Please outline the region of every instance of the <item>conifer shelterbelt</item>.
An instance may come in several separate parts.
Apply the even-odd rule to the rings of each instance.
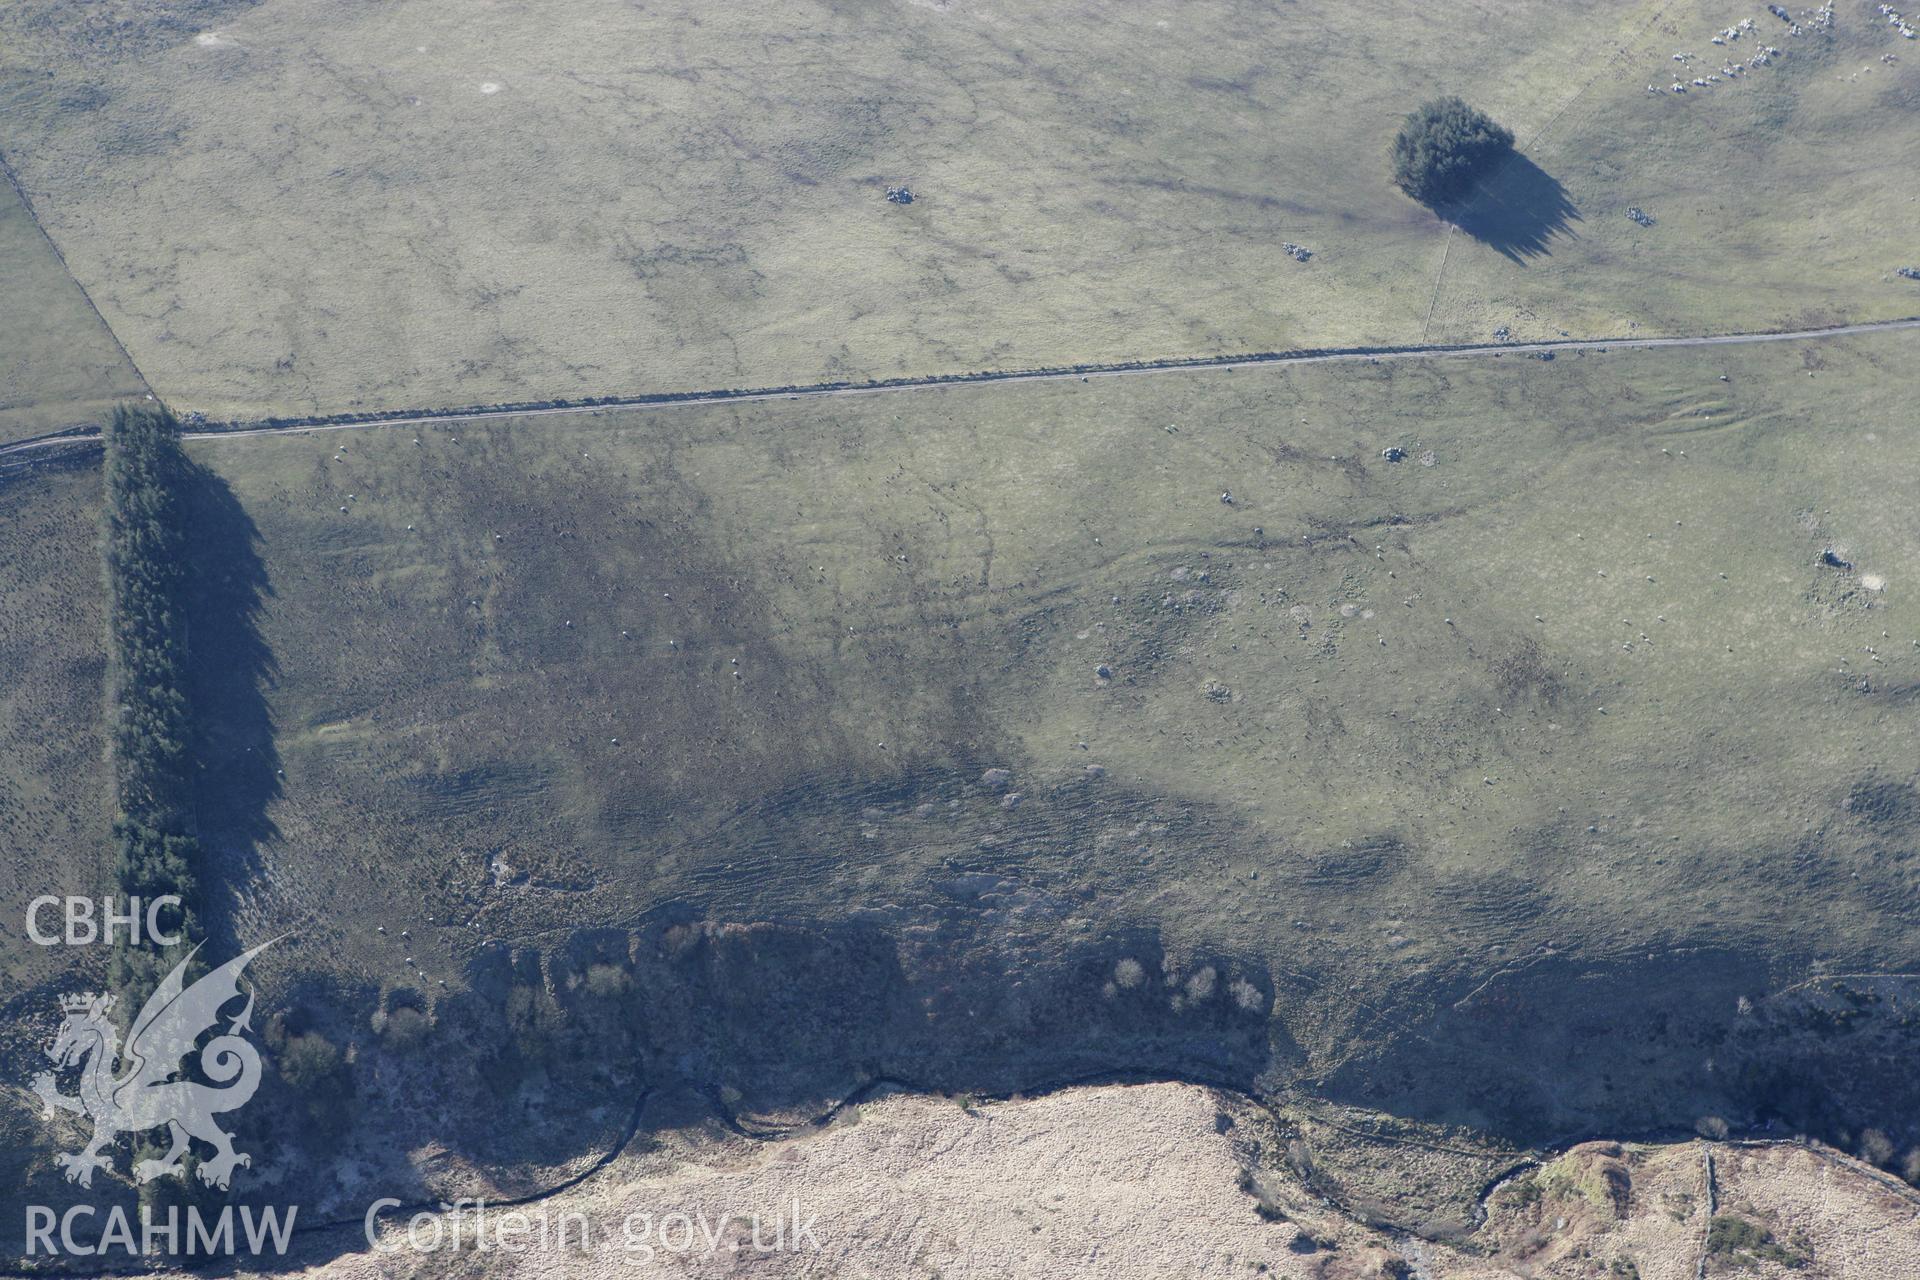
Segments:
[[[1513,133],[1456,96],[1429,100],[1407,117],[1392,146],[1393,181],[1408,195],[1431,208],[1457,204],[1470,193],[1475,183],[1498,167],[1512,153]]]
[[[197,854],[191,799],[190,750],[191,725],[186,691],[185,554],[184,484],[191,468],[180,447],[176,419],[162,407],[116,407],[103,432],[105,450],[102,549],[108,605],[108,737],[115,791],[114,873],[120,895],[148,904],[160,896],[177,896],[182,906],[158,913],[161,932],[183,939],[173,948],[117,941],[111,978],[125,1005],[135,1008],[200,934],[193,908]]]

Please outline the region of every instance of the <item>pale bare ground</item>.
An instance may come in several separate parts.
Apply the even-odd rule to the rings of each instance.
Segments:
[[[1815,1264],[1803,1273],[1852,1279],[1920,1275],[1920,1208],[1911,1194],[1882,1181],[1869,1179],[1847,1161],[1835,1158],[1822,1159],[1790,1147],[1726,1149],[1716,1156],[1720,1212],[1745,1216],[1770,1224],[1777,1235],[1804,1234]]]
[[[1905,1276],[1920,1262],[1920,1224],[1913,1197],[1832,1153],[1784,1143],[1759,1148],[1697,1142],[1658,1145],[1588,1143],[1513,1181],[1491,1198],[1486,1225],[1456,1245],[1390,1235],[1356,1223],[1303,1185],[1286,1167],[1287,1123],[1241,1100],[1193,1085],[1165,1084],[1074,1088],[1039,1098],[977,1105],[922,1095],[890,1095],[849,1110],[828,1127],[769,1142],[725,1134],[709,1123],[663,1133],[578,1187],[527,1209],[524,1230],[499,1209],[486,1221],[487,1255],[472,1253],[473,1210],[465,1210],[468,1249],[455,1253],[446,1216],[416,1220],[416,1240],[442,1248],[411,1249],[404,1219],[390,1222],[377,1250],[366,1249],[312,1267],[328,1280],[467,1273],[478,1263],[489,1277],[843,1277],[875,1280],[1083,1275],[1127,1278],[1268,1276],[1315,1280],[1405,1276],[1433,1280],[1676,1279],[1698,1275],[1712,1213],[1752,1222],[1800,1260],[1791,1274],[1811,1279]],[[1789,1275],[1780,1262],[1710,1256],[1706,1274]],[[1718,1198],[1710,1209],[1705,1159],[1713,1154]],[[749,1224],[757,1217],[767,1246],[756,1251]],[[552,1247],[537,1245],[542,1218]],[[564,1220],[569,1244],[554,1245]]]

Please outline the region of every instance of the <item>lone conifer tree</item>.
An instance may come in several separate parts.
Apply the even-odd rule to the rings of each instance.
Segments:
[[[1409,196],[1432,208],[1457,203],[1470,193],[1474,183],[1497,167],[1512,151],[1513,133],[1456,96],[1431,100],[1407,117],[1392,147],[1393,180]]]

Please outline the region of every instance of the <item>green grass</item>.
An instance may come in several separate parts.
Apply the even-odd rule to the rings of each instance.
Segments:
[[[1306,1075],[1334,1072],[1391,1021],[1425,1018],[1547,943],[1588,963],[1683,968],[1697,946],[1767,960],[1784,982],[1815,961],[1896,968],[1912,956],[1911,867],[1843,806],[1864,781],[1907,786],[1920,620],[1901,569],[1920,549],[1911,464],[1894,443],[1914,386],[1903,335],[1806,347],[1216,373],[649,412],[424,431],[396,428],[196,444],[258,529],[267,592],[260,630],[277,666],[258,737],[234,734],[208,769],[284,768],[284,795],[264,802],[275,900],[300,916],[306,961],[377,978],[400,963],[399,927],[452,920],[429,976],[454,978],[472,939],[628,921],[668,901],[691,901],[724,918],[828,919],[899,908],[955,861],[1070,897],[1090,923],[1147,922],[1302,976],[1281,1000]],[[1011,767],[1026,801],[1010,811],[977,779],[987,766]],[[1746,960],[1719,977],[1757,995],[1773,980]],[[1850,575],[1815,564],[1830,544],[1859,566]],[[495,888],[496,855],[530,887]]]
[[[197,824],[215,932],[282,933],[262,981],[341,1013],[340,1051],[376,1054],[367,1005],[404,987],[438,1008],[489,941],[528,949],[461,1016],[561,1017],[527,960],[592,949],[606,1002],[627,990],[620,946],[589,931],[686,917],[793,929],[656,935],[623,1006],[708,989],[659,976],[706,946],[717,1020],[831,1004],[925,1015],[826,1042],[940,1056],[939,1036],[987,1045],[1011,1076],[1072,1037],[1169,1037],[1245,1065],[1241,1018],[1271,1010],[1262,1085],[1498,1142],[1741,1116],[1781,1061],[1828,1093],[1822,1124],[1885,1123],[1877,1010],[1764,999],[1815,972],[1914,971],[1920,640],[1912,335],[1841,342],[1186,373],[199,442],[189,557]],[[76,274],[170,405],[220,416],[476,403],[1352,344],[1743,330],[1908,316],[1919,57],[1857,4],[1782,59],[1712,91],[1647,94],[1736,14],[1698,2],[1335,7],[1311,15],[1212,1],[1164,9],[1061,2],[1010,19],[966,4],[709,7],[377,5],[25,1],[0,8],[0,142]],[[0,476],[0,873],[12,900],[108,885],[96,472],[83,463]],[[87,421],[141,383],[18,201],[0,192],[0,441]],[[1513,128],[1525,159],[1495,181],[1471,231],[1451,231],[1391,188],[1384,148],[1406,110],[1456,92]],[[861,1070],[758,1025],[716,1032],[728,1088],[789,1057],[806,1082]],[[1469,1176],[1441,1169],[1418,1189],[1356,1164],[1386,1212],[1450,1214]],[[697,1059],[669,1012],[648,1010],[605,1042]],[[73,979],[64,959],[14,940],[0,965],[23,989]],[[769,971],[810,991],[763,1001]],[[1177,1021],[1206,1000],[1232,1024]]]
[[[1010,20],[961,5],[788,4],[742,8],[499,4],[452,19],[425,0],[378,7],[89,5],[30,0],[0,13],[0,71],[12,93],[0,136],[76,270],[169,403],[219,416],[485,402],[1343,344],[1482,338],[1503,323],[1520,336],[1765,328],[1813,318],[1878,318],[1920,311],[1920,288],[1900,280],[1920,135],[1912,102],[1919,65],[1864,4],[1844,7],[1836,35],[1789,40],[1791,57],[1739,84],[1679,98],[1644,91],[1671,78],[1673,48],[1699,49],[1732,15],[1704,2],[1344,7],[1299,13],[1213,1],[1162,10],[1062,0]],[[1385,148],[1407,109],[1437,92],[1459,93],[1505,122],[1578,212],[1518,261],[1446,228],[1390,186]],[[911,207],[881,198],[898,181],[919,193]],[[1304,265],[1277,252],[1286,240],[1316,251]],[[1622,215],[1632,204],[1659,219],[1644,231]]]
[[[1742,1218],[1722,1215],[1712,1218],[1707,1241],[1707,1254],[1725,1259],[1726,1267],[1739,1270],[1753,1270],[1762,1262],[1772,1262],[1788,1270],[1804,1269],[1812,1259],[1804,1251],[1778,1243],[1769,1229]]]
[[[357,989],[458,993],[483,942],[559,953],[593,934],[668,915],[881,930],[908,983],[927,987],[1102,955],[1082,985],[1050,986],[1034,1016],[1099,1027],[1103,1001],[1220,1000],[1250,974],[1271,1032],[1265,1084],[1515,1141],[1740,1113],[1747,1074],[1815,1034],[1734,1011],[1812,973],[1913,970],[1912,741],[1920,618],[1905,571],[1920,551],[1912,453],[1898,446],[1917,389],[1906,333],[1802,345],[1250,369],[680,408],[420,430],[392,427],[194,442],[191,454],[219,479],[195,506],[196,580],[223,606],[193,628],[204,880],[233,894],[207,911],[286,938],[269,972]],[[8,739],[8,786],[41,802],[13,820],[35,883],[100,867],[97,626],[64,603],[92,562],[92,477],[58,472],[1,492],[17,542],[0,609],[30,652]]]
[[[1561,184],[1580,217],[1523,267],[1469,236],[1455,236],[1434,306],[1432,334],[1483,337],[1504,323],[1517,335],[1679,333],[1801,327],[1920,313],[1920,285],[1893,274],[1914,252],[1886,231],[1912,221],[1919,196],[1904,176],[1919,161],[1920,49],[1901,39],[1866,2],[1839,5],[1833,28],[1793,37],[1758,5],[1756,31],[1722,47],[1709,44],[1712,35],[1745,15],[1737,5],[1675,4],[1625,44],[1627,52],[1593,65],[1599,76],[1553,115],[1514,124],[1525,153]],[[1783,50],[1784,57],[1705,90],[1689,81],[1752,55],[1762,39]],[[1641,207],[1657,221],[1643,228],[1626,217],[1628,207]],[[1674,52],[1696,53],[1700,60],[1682,76]],[[1664,92],[1676,79],[1690,83],[1686,96]]]
[[[56,978],[69,985],[98,977],[65,949],[28,946],[23,933],[25,904],[41,894],[103,894],[112,883],[108,853],[111,802],[101,726],[105,695],[104,619],[95,518],[101,486],[97,470],[88,468],[0,478],[0,668],[9,674],[0,685],[0,849],[0,889],[22,914],[4,954],[4,969],[16,992]]]
[[[0,278],[5,280],[6,299],[0,307],[0,444],[97,420],[112,401],[138,396],[145,387],[64,267],[12,187],[0,177]]]

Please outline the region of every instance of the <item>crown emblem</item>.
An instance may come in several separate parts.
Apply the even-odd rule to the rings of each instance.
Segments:
[[[82,1014],[97,1011],[103,1014],[112,1008],[115,998],[109,994],[89,993],[70,994],[61,997],[61,1004],[64,1011],[71,1014]]]

